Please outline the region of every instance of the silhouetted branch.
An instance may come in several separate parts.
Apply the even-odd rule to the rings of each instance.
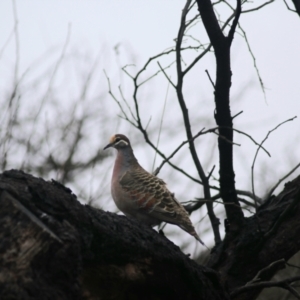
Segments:
[[[243,28],[242,28],[240,24],[237,25],[239,25],[239,29],[242,31],[243,37],[244,38],[249,52],[252,58],[252,59],[257,76],[260,84],[261,89],[263,93],[265,99],[266,101],[266,94],[264,84],[261,76],[257,65],[256,62],[256,58],[253,52],[249,42],[248,39],[247,35]]]
[[[292,0],[292,1],[294,4],[296,10],[299,16],[300,16],[300,1],[298,0]]]
[[[183,142],[167,157],[167,158],[163,160],[159,166],[157,167],[153,173],[155,175],[157,175],[160,171],[164,164],[170,160],[185,144],[189,143],[189,140],[187,140]],[[203,129],[195,135],[192,139],[194,140],[202,134],[204,129]]]
[[[164,75],[167,79],[170,84],[175,88],[176,88],[175,84],[173,83],[169,76],[165,73],[165,69],[163,68],[162,67],[159,62],[157,62],[159,67]]]
[[[215,89],[215,85],[212,79],[211,78],[209,73],[208,70],[205,70],[206,73],[214,89]]]
[[[243,214],[238,201],[235,186],[233,164],[232,144],[227,141],[233,142],[232,120],[229,103],[229,98],[231,83],[230,54],[230,47],[234,34],[235,29],[240,13],[240,0],[237,1],[237,13],[229,17],[222,28],[225,28],[230,20],[235,16],[232,28],[229,32],[229,36],[225,37],[214,11],[211,1],[207,0],[197,0],[199,10],[204,26],[209,37],[210,41],[213,46],[215,54],[217,67],[215,85],[215,95],[216,111],[215,116],[216,122],[219,127],[219,136],[218,141],[220,160],[220,189],[223,201],[226,203],[234,203],[238,206],[225,206],[226,214],[232,229],[235,230],[240,230],[240,225],[243,221]]]
[[[204,195],[206,199],[210,199],[211,197],[209,182],[208,178],[205,174],[203,169],[195,147],[188,111],[185,101],[183,93],[183,82],[184,74],[182,69],[181,60],[181,46],[183,38],[186,28],[186,18],[189,8],[191,4],[191,0],[188,0],[186,3],[181,15],[181,20],[176,42],[176,58],[177,76],[177,80],[176,91],[178,100],[181,110],[183,118],[186,135],[189,142],[189,147],[191,155],[199,176],[202,182],[204,191]],[[214,234],[215,243],[217,244],[221,242],[221,238],[219,230],[219,225],[220,223],[214,212],[212,202],[207,202],[206,204],[208,213]]]
[[[247,10],[243,10],[242,13],[247,13],[259,10],[264,7],[274,2],[276,0],[271,0],[269,1],[268,1],[264,3],[263,4],[251,9]]]
[[[286,1],[287,0],[284,0],[284,2],[286,5],[287,9],[298,14],[300,17],[300,1],[298,0],[292,0],[293,3],[295,7],[295,10],[289,7],[289,6]]]
[[[252,191],[253,195],[255,195],[254,180],[254,168],[257,156],[259,151],[262,147],[263,143],[268,139],[269,135],[282,125],[290,121],[294,121],[293,120],[298,117],[296,116],[292,118],[291,118],[280,123],[274,128],[268,132],[266,136],[259,145],[256,151],[251,168],[251,175]],[[256,207],[257,210],[257,204],[255,201]]]
[[[274,187],[271,188],[266,198],[267,198],[267,199],[271,197],[273,193],[280,184],[288,177],[297,169],[300,167],[300,163],[298,164],[289,172],[283,177],[280,179],[278,181],[274,186]]]
[[[246,196],[252,199],[258,203],[262,204],[263,200],[249,191],[239,190],[238,189],[236,190],[238,195],[241,195]]]
[[[296,281],[300,281],[300,276],[293,276],[295,277],[288,278],[284,280],[278,281],[265,281],[248,285],[238,288],[232,292],[230,294],[231,298],[233,299],[239,295],[239,294],[255,289],[260,289],[265,288],[278,287],[289,290],[297,299],[300,299],[300,294],[290,286],[290,284]]]
[[[230,44],[232,43],[233,39],[237,24],[238,24],[239,18],[241,14],[241,0],[237,0],[237,4],[235,12],[235,16],[227,38],[228,38]]]

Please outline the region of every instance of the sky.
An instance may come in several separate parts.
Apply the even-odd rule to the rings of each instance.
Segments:
[[[182,9],[186,1],[170,0],[122,0],[99,1],[15,0],[1,0],[0,5],[0,90],[0,94],[2,98],[11,87],[15,74],[19,77],[30,67],[30,76],[36,78],[57,61],[66,46],[66,53],[72,55],[64,66],[66,71],[58,74],[55,83],[55,89],[65,100],[75,97],[80,77],[78,72],[87,73],[87,66],[92,67],[97,60],[97,79],[90,94],[105,94],[108,99],[108,84],[103,72],[104,69],[111,80],[112,88],[117,94],[119,84],[123,89],[125,97],[130,100],[132,93],[132,81],[120,71],[122,66],[135,64],[128,69],[132,74],[141,68],[149,58],[174,45],[174,40],[177,34]],[[235,35],[231,53],[232,69],[231,111],[233,115],[243,111],[241,115],[234,120],[235,127],[250,134],[257,142],[261,142],[268,132],[281,122],[298,115],[300,108],[300,34],[300,20],[297,14],[288,11],[282,1],[276,1],[261,10],[241,15],[240,25],[247,33],[247,37],[265,88],[265,96],[262,91],[252,57],[249,53],[245,40],[239,33]],[[141,115],[146,119],[151,118],[150,127],[154,141],[158,136],[156,124],[160,121],[166,100],[166,110],[162,127],[161,146],[163,150],[171,152],[185,137],[184,132],[176,129],[182,124],[181,115],[175,95],[164,76],[160,75],[143,87],[139,95],[141,100]],[[260,150],[255,169],[257,191],[262,197],[266,192],[266,186],[272,186],[295,165],[299,162],[300,138],[299,137],[299,118],[287,123],[271,134],[265,145],[272,156],[271,159]],[[184,89],[193,126],[194,134],[201,129],[215,126],[213,115],[214,106],[212,85],[206,76],[206,69],[214,79],[215,71],[214,55],[211,53],[199,63],[186,79]],[[95,124],[90,125],[95,138],[90,141],[100,148],[116,130],[133,137],[138,145],[135,152],[143,166],[150,171],[153,163],[154,155],[152,150],[143,146],[143,137],[133,135],[138,132],[129,127],[127,123],[119,119],[120,110],[114,101],[105,99],[108,119],[100,138],[99,129]],[[250,190],[250,181],[251,167],[257,147],[246,136],[235,134],[235,142],[242,146],[234,146],[237,188]],[[208,172],[217,161],[216,150],[210,150],[213,137],[209,136],[197,141],[199,154]],[[185,179],[179,176],[167,185],[182,199],[192,199],[198,189]],[[190,30],[193,35],[205,43],[208,39],[200,22]],[[189,169],[196,176],[190,161],[187,157],[188,147],[183,152],[178,154],[177,161]],[[161,173],[161,178],[173,176],[174,171],[166,166]],[[29,108],[40,105],[33,95],[27,98]],[[231,12],[225,6],[218,10],[223,18]],[[190,52],[185,55],[186,63],[191,62],[196,53]],[[18,47],[13,32],[17,17]],[[109,192],[109,176],[100,179],[108,182],[103,186]],[[157,63],[147,69],[149,75],[157,69]],[[175,82],[176,75],[171,68],[167,72]],[[162,64],[167,65],[173,58],[160,59]],[[263,2],[255,1],[246,7],[248,9]],[[67,110],[69,101],[58,103]],[[18,56],[18,70],[14,69]],[[113,204],[107,206],[109,210],[114,209]],[[228,1],[234,6],[236,1]],[[113,160],[107,167],[112,167]]]

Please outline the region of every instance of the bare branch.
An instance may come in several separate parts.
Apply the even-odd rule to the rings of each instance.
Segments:
[[[140,71],[138,71],[137,75],[136,73],[135,79],[137,80],[141,73],[146,70],[147,66],[154,60],[162,56],[167,55],[173,52],[175,52],[175,48],[174,50],[173,48],[169,50],[164,52],[160,53],[159,54],[149,58],[148,60]]]
[[[298,0],[292,0],[293,3],[295,7],[296,11],[300,17],[300,1]]]
[[[203,169],[195,147],[188,111],[183,94],[183,82],[184,74],[182,69],[181,60],[181,46],[183,38],[186,28],[186,17],[192,0],[187,0],[186,4],[183,10],[182,10],[180,26],[177,37],[176,44],[176,56],[177,78],[177,82],[176,89],[178,101],[181,109],[185,128],[187,138],[189,141],[189,147],[191,155],[199,176],[203,184],[204,194],[206,199],[211,199],[209,180],[205,174]],[[206,204],[210,220],[214,234],[215,242],[217,244],[221,242],[221,238],[219,230],[219,225],[220,223],[213,210],[213,205],[211,201]]]
[[[280,179],[278,181],[275,185],[276,186],[272,187],[267,196],[267,200],[268,199],[272,196],[273,193],[280,184],[287,178],[297,169],[299,168],[300,164],[300,163],[298,164],[289,172],[283,177]]]
[[[237,14],[233,13],[227,20],[221,29],[213,7],[211,1],[207,0],[197,0],[199,11],[205,28],[211,43],[213,46],[217,65],[215,85],[215,102],[216,106],[215,115],[215,119],[218,126],[220,135],[218,139],[218,143],[220,160],[220,189],[223,201],[227,203],[235,202],[236,206],[225,206],[226,214],[232,230],[236,231],[240,230],[240,226],[243,222],[244,218],[242,210],[239,206],[235,185],[233,163],[233,149],[232,144],[227,141],[233,142],[232,119],[230,109],[230,95],[231,79],[230,56],[230,47],[234,34],[235,29],[240,13],[240,0],[237,0]],[[232,28],[229,32],[229,36],[226,38],[223,31],[235,15]]]
[[[220,198],[221,198],[220,194],[217,195],[210,198],[212,199],[197,199],[194,201],[187,201],[187,203],[196,203],[192,205],[193,204],[184,205],[184,207],[189,214],[190,214],[194,211],[197,210],[205,204],[209,203],[213,203],[220,204],[224,206],[228,205],[232,206],[236,206],[237,204],[232,202],[228,203],[226,203],[219,201],[215,201]],[[253,214],[253,212],[249,209],[247,207],[243,207],[241,208]],[[239,204],[238,207],[240,207]],[[181,202],[184,203],[186,202]],[[252,205],[253,207],[253,204]]]
[[[163,160],[161,164],[157,167],[153,173],[155,175],[157,175],[160,171],[164,164],[170,160],[184,145],[190,142],[190,140],[185,140],[187,141],[182,142],[167,158]],[[195,135],[192,139],[194,140],[202,134],[203,134],[203,129]]]
[[[228,38],[230,44],[232,43],[233,39],[237,24],[238,24],[238,22],[241,12],[241,0],[237,0],[237,6],[235,12],[235,17],[234,19],[231,27],[227,38]]]
[[[236,143],[232,141],[231,141],[224,136],[219,134],[220,133],[214,132],[213,133],[217,135],[218,135],[218,137],[222,139],[228,143],[232,145],[241,146],[241,144]]]
[[[105,70],[103,70],[104,73],[106,77],[108,84],[109,90],[108,92],[117,104],[119,107],[123,115],[124,119],[128,121],[129,123],[135,127],[137,127],[137,126],[133,121],[129,119],[123,107],[119,101],[113,93],[111,89],[111,85],[109,77],[107,75]],[[134,120],[136,121],[135,118]]]
[[[243,28],[242,28],[240,24],[238,24],[239,28],[242,32],[249,52],[251,56],[253,61],[254,67],[256,71],[257,76],[259,80],[260,86],[264,96],[264,97],[266,101],[266,94],[264,84],[261,76],[257,65],[256,62],[256,57],[255,57],[249,42],[248,39],[247,35]]]
[[[182,72],[182,76],[185,76],[194,66],[197,62],[209,52],[212,47],[212,44],[209,44],[209,45],[201,54],[197,56],[191,64],[183,71]]]
[[[246,196],[261,204],[263,201],[262,199],[255,195],[254,195],[249,191],[240,190],[236,190],[238,195],[241,195]]]
[[[251,168],[251,174],[252,192],[255,197],[254,179],[254,168],[257,156],[259,151],[262,147],[263,143],[267,140],[270,134],[282,125],[290,121],[294,121],[293,120],[298,117],[296,116],[292,118],[291,118],[280,123],[274,128],[268,132],[268,134],[266,136],[259,145],[256,151]],[[257,209],[257,204],[255,201],[256,207]]]
[[[293,9],[291,9],[286,1],[287,0],[284,0],[284,2],[288,10],[293,12],[297,13],[297,11]]]
[[[269,281],[265,281],[249,285],[243,286],[234,290],[234,291],[230,293],[230,295],[232,298],[233,299],[239,295],[239,294],[255,289],[267,288],[276,287],[285,288],[283,289],[288,289],[287,286],[289,284],[300,280],[300,276],[293,276],[295,277],[288,278],[284,280],[278,281],[273,281],[275,282]],[[300,298],[300,297],[298,298],[299,300]]]
[[[261,146],[263,145],[259,144],[248,134],[235,128],[232,128],[232,130],[248,137],[254,144],[258,146],[263,150],[264,150],[269,157],[271,157],[270,153],[263,147]]]
[[[235,118],[244,112],[242,111],[240,111],[240,112],[233,116],[232,117],[233,120]]]
[[[171,85],[176,89],[176,88],[175,84],[171,81],[170,77],[166,74],[164,69],[162,67],[158,61],[157,63],[158,65],[165,76]]]
[[[120,84],[118,88],[123,101],[124,101],[124,102],[126,106],[129,111],[132,118],[135,122],[137,121],[136,118],[133,113],[130,106],[127,101],[125,97],[124,96],[121,86],[120,87]]]
[[[168,98],[169,86],[170,86],[168,83],[166,94],[164,103],[163,110],[160,123],[158,136],[156,146],[158,149],[162,127],[165,111],[167,99]],[[152,167],[152,171],[153,171],[155,164],[157,153],[156,151],[155,154]]]
[[[265,2],[265,3],[257,7],[247,10],[243,10],[242,13],[247,13],[259,10],[267,5],[268,5],[274,2],[276,0],[272,0]]]
[[[214,165],[209,173],[207,177],[209,179],[212,175],[213,172],[215,168],[215,165]]]
[[[215,89],[215,85],[211,78],[209,73],[207,69],[205,71],[214,89]]]
[[[275,261],[270,264],[266,267],[260,270],[252,280],[245,285],[250,285],[257,282],[257,281],[261,281],[261,277],[265,275],[263,274],[270,273],[272,274],[277,271],[285,268],[285,263],[286,265],[285,259],[281,259],[276,261]]]

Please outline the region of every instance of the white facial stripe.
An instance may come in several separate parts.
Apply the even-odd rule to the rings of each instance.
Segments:
[[[123,143],[126,145],[128,145],[128,143],[126,141],[122,140],[118,141],[115,145],[115,146],[120,144]]]

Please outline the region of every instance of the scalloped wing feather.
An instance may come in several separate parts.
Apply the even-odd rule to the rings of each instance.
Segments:
[[[160,220],[180,225],[182,218],[181,214],[186,215],[189,223],[188,215],[182,206],[177,201],[172,193],[168,190],[164,181],[142,169],[143,170],[128,171],[123,175],[120,181],[121,187],[129,194],[133,201],[135,201],[139,210],[143,210],[152,216]]]

